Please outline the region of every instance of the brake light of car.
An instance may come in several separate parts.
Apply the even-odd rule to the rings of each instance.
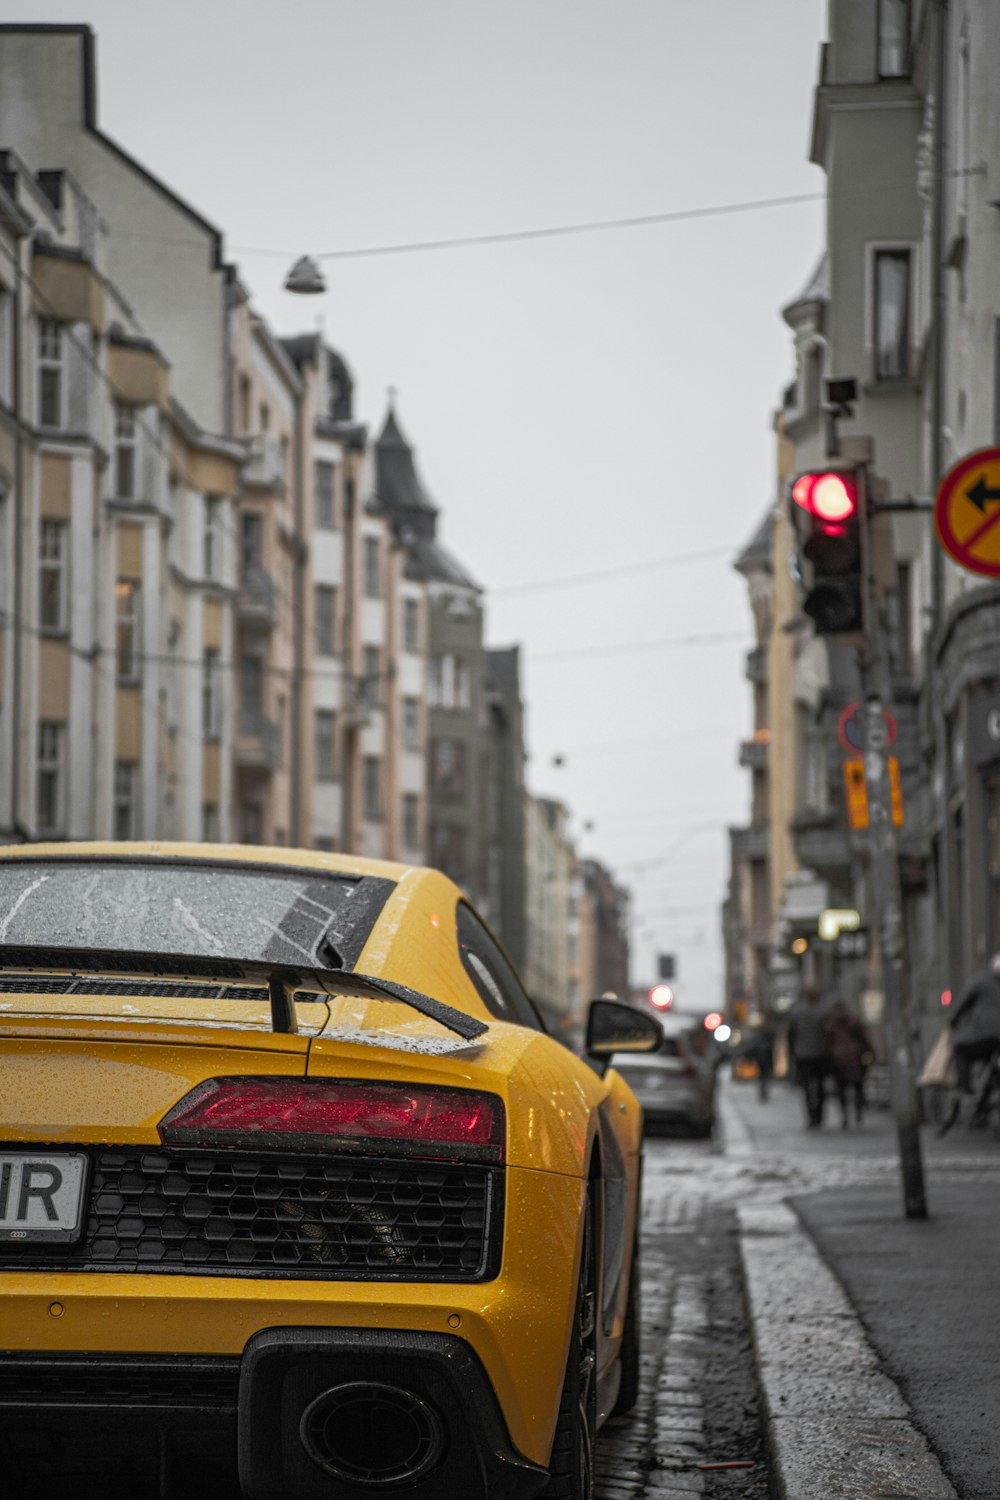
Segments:
[[[160,1139],[166,1145],[247,1147],[300,1150],[348,1143],[421,1155],[448,1156],[498,1161],[503,1158],[505,1116],[503,1102],[495,1095],[471,1090],[336,1080],[298,1080],[236,1077],[206,1080],[172,1108],[159,1124]]]

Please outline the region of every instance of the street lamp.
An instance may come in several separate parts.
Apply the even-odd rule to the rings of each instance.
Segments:
[[[292,266],[284,282],[284,289],[294,293],[312,295],[326,292],[326,285],[317,261],[307,255],[303,255]]]

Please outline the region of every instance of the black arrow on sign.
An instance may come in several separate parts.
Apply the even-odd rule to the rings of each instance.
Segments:
[[[966,492],[968,500],[980,510],[981,514],[985,513],[985,505],[991,501],[1000,501],[1000,489],[990,488],[983,477],[981,476],[973,487]]]

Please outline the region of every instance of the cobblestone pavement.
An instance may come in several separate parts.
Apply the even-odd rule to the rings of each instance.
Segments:
[[[778,1203],[792,1195],[831,1188],[890,1182],[899,1176],[889,1117],[876,1117],[866,1132],[844,1137],[832,1130],[806,1137],[796,1123],[782,1134],[777,1128],[780,1110],[770,1110],[762,1139],[756,1127],[761,1115],[731,1084],[722,1089],[720,1138],[712,1144],[674,1139],[652,1139],[646,1144],[642,1246],[643,1334],[640,1398],[633,1416],[608,1422],[598,1441],[596,1500],[664,1500],[699,1494],[713,1500],[732,1494],[766,1500],[770,1487],[752,1355],[743,1309],[734,1226],[738,1206]],[[1000,1183],[1000,1150],[976,1153],[959,1146],[936,1150],[929,1164],[931,1171]],[[728,1320],[719,1306],[723,1293],[730,1299]],[[713,1467],[744,1462],[754,1467]]]

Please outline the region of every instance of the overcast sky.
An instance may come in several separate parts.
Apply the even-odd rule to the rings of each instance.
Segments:
[[[440,536],[486,588],[489,641],[524,645],[531,790],[566,800],[582,850],[605,860],[634,891],[633,979],[647,982],[657,950],[678,953],[681,999],[707,1009],[723,999],[719,907],[725,890],[728,824],[748,819],[749,775],[736,767],[737,741],[749,733],[751,693],[742,673],[751,630],[745,587],[730,563],[767,508],[774,486],[772,412],[791,373],[790,339],[779,312],[806,281],[822,248],[822,202],[519,243],[326,262],[327,295],[303,300],[281,290],[292,256],[697,209],[822,191],[822,175],[806,161],[812,92],[825,22],[824,0],[274,0],[55,0],[0,3],[3,21],[87,22],[97,31],[98,123],[221,230],[257,306],[280,334],[322,326],[355,373],[358,417],[380,427],[390,385],[426,485],[442,509]],[[558,589],[521,590],[518,586],[703,552],[710,556]],[[728,639],[619,652],[616,645],[721,635]]]

